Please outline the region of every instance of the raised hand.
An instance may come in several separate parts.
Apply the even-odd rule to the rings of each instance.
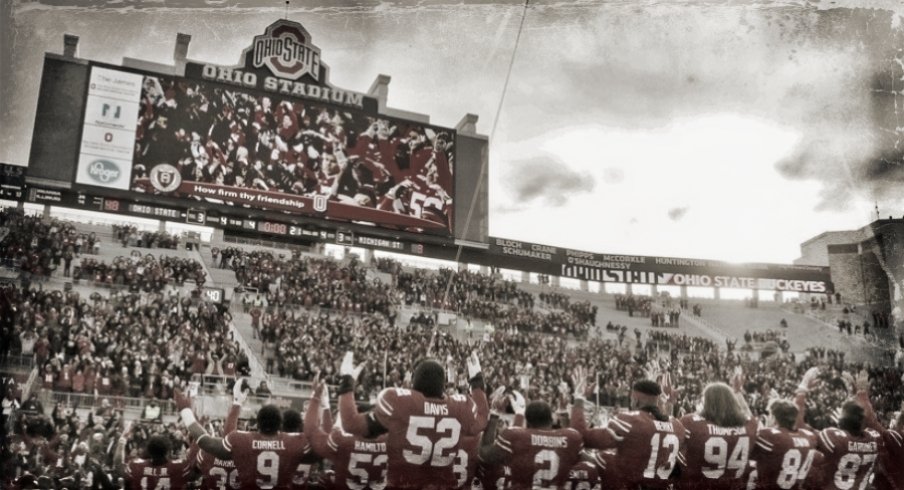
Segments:
[[[245,378],[238,378],[235,382],[233,389],[233,400],[234,404],[241,405],[246,401],[248,394],[243,389],[245,382]]]
[[[345,376],[347,375],[352,377],[352,379],[357,380],[364,367],[364,362],[356,366],[354,363],[354,357],[353,352],[347,351],[344,356],[340,368],[340,375]]]
[[[489,397],[489,404],[492,409],[498,412],[502,412],[505,407],[505,403],[508,399],[505,394],[506,386],[501,385],[492,392]]]
[[[468,357],[466,361],[468,372],[469,379],[472,379],[482,372],[480,362],[478,357],[476,351],[472,351],[472,352]]]
[[[574,387],[574,391],[573,396],[577,399],[585,399],[586,397],[587,382],[588,374],[586,368],[579,366],[574,369],[572,376],[572,379]]]
[[[730,384],[734,391],[738,392],[742,391],[745,380],[745,377],[743,369],[740,365],[736,367],[730,380]]]
[[[798,387],[798,391],[805,393],[814,388],[815,388],[818,382],[818,378],[820,371],[818,367],[812,367],[807,370],[800,383]]]
[[[870,387],[869,376],[868,372],[862,369],[854,380],[854,386],[857,392],[864,391],[868,391]]]
[[[192,403],[191,396],[187,393],[183,393],[181,389],[177,388],[174,391],[174,400],[177,410],[180,411],[187,408],[190,409],[192,408]]]
[[[508,397],[511,406],[516,416],[517,415],[524,415],[526,408],[526,401],[522,394],[517,391],[513,391]]]

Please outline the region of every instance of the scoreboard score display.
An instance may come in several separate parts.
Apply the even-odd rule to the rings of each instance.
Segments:
[[[221,288],[204,287],[201,291],[202,299],[208,302],[216,304],[222,304],[225,299],[225,290]]]

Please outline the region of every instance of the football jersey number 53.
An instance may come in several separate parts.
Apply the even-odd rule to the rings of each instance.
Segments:
[[[423,465],[429,461],[431,466],[438,467],[445,467],[451,465],[455,456],[454,449],[458,445],[461,427],[460,422],[453,418],[439,418],[427,416],[410,416],[406,436],[407,442],[417,450],[403,449],[403,456],[408,463],[416,465]],[[435,444],[429,437],[421,434],[425,432],[443,435]]]

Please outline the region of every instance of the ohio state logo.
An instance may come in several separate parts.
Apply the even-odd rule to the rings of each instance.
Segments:
[[[319,213],[322,213],[326,211],[328,206],[328,201],[326,196],[322,195],[315,195],[313,198],[313,210]]]
[[[268,27],[263,35],[255,36],[252,47],[252,63],[255,68],[260,68],[265,66],[276,76],[292,80],[296,80],[307,74],[315,81],[319,82],[321,68],[320,49],[310,43],[310,35],[300,24],[284,20],[280,20]]]

